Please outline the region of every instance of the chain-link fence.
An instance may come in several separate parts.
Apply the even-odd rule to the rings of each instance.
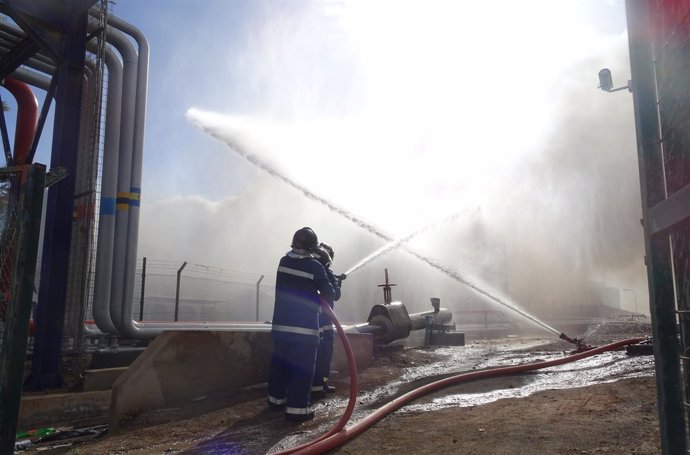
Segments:
[[[45,185],[45,167],[41,165],[25,165],[0,169],[0,403],[0,453],[11,453],[15,436],[25,362],[38,247],[43,194]]]
[[[273,307],[275,276],[265,277],[259,274],[234,271],[191,263],[154,260],[143,258],[138,264],[134,295],[133,318],[143,321],[253,321],[270,319]]]
[[[0,343],[2,343],[2,336],[7,314],[8,305],[12,295],[12,279],[15,262],[15,251],[19,228],[19,190],[20,172],[7,170],[0,179]]]

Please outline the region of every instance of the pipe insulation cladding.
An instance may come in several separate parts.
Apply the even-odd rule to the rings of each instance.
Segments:
[[[449,323],[452,319],[452,315],[451,311],[445,308],[441,308],[418,313],[409,314],[404,304],[400,302],[393,302],[390,304],[385,304],[375,305],[371,310],[366,324],[359,324],[352,327],[355,332],[373,334],[375,344],[387,344],[399,339],[403,339],[409,336],[410,331],[426,329],[430,325],[440,325]]]

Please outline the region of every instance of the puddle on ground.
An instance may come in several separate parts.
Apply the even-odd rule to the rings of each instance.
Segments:
[[[403,413],[408,412],[427,412],[452,407],[466,407],[486,404],[500,399],[525,397],[540,391],[575,388],[616,381],[621,379],[654,376],[654,359],[650,356],[628,356],[622,352],[609,352],[568,364],[544,369],[518,375],[475,382],[484,382],[489,390],[471,391],[475,387],[475,383],[470,383],[453,386],[435,394],[420,399],[398,411]],[[550,360],[559,356],[542,356],[543,360]],[[495,366],[496,361],[492,360],[485,366]]]
[[[504,398],[515,398],[524,397],[543,390],[574,388],[635,377],[654,376],[654,360],[652,356],[627,356],[623,351],[605,353],[567,364],[526,373],[473,381],[446,388],[416,400],[400,409],[395,413],[408,413],[429,412],[451,407],[466,407],[485,404]],[[359,392],[357,400],[357,405],[349,423],[356,422],[394,398],[413,389],[430,382],[464,372],[499,366],[513,365],[543,360],[550,360],[563,357],[565,352],[537,349],[545,340],[522,340],[517,343],[485,345],[481,344],[459,347],[435,348],[433,352],[446,358],[442,361],[409,366],[399,379],[372,390]],[[317,414],[330,416],[316,429],[306,434],[292,434],[284,438],[270,449],[269,454],[307,442],[331,429],[347,404],[347,397],[334,397],[326,401],[317,403],[314,408]]]
[[[526,373],[472,381],[445,388],[432,394],[420,398],[395,412],[408,413],[430,412],[451,407],[467,407],[485,404],[501,399],[525,397],[540,391],[581,387],[624,379],[654,375],[654,360],[652,356],[629,356],[621,351],[605,353],[560,366],[547,368]],[[506,366],[560,358],[566,353],[551,349],[539,349],[545,340],[534,339],[509,343],[491,344],[476,344],[459,347],[432,348],[434,354],[442,356],[444,360],[409,365],[398,379],[371,390],[358,393],[356,408],[350,420],[350,425],[366,416],[385,403],[402,394],[430,382],[464,372],[499,366]],[[273,413],[241,423],[183,453],[186,454],[235,454],[273,453],[308,442],[332,429],[347,405],[347,397],[339,395],[317,402],[313,406],[320,420],[318,427],[310,427],[308,432],[283,422],[282,415]]]

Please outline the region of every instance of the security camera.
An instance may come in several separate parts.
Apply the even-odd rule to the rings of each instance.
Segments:
[[[600,70],[598,74],[599,78],[599,86],[598,86],[601,90],[609,92],[613,89],[613,85],[611,71],[607,68],[605,68]]]
[[[613,85],[611,71],[607,68],[605,68],[600,70],[598,74],[599,80],[599,84],[598,88],[604,91],[609,92],[613,92],[625,89],[627,89],[632,93],[631,82],[629,80],[627,85],[622,87],[614,88]]]

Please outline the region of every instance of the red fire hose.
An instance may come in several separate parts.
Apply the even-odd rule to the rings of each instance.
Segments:
[[[557,359],[503,367],[498,367],[464,373],[430,383],[408,392],[386,404],[367,416],[347,428],[343,428],[350,416],[356,400],[356,370],[354,366],[354,361],[349,344],[340,324],[330,308],[327,308],[344,343],[350,364],[352,382],[350,390],[350,397],[346,411],[334,428],[322,436],[312,441],[278,453],[275,455],[294,454],[304,455],[309,454],[321,454],[342,444],[357,436],[391,413],[413,400],[422,396],[446,387],[473,380],[526,372],[556,366],[590,357],[604,352],[614,350],[643,341],[646,338],[633,338],[620,341]]]

